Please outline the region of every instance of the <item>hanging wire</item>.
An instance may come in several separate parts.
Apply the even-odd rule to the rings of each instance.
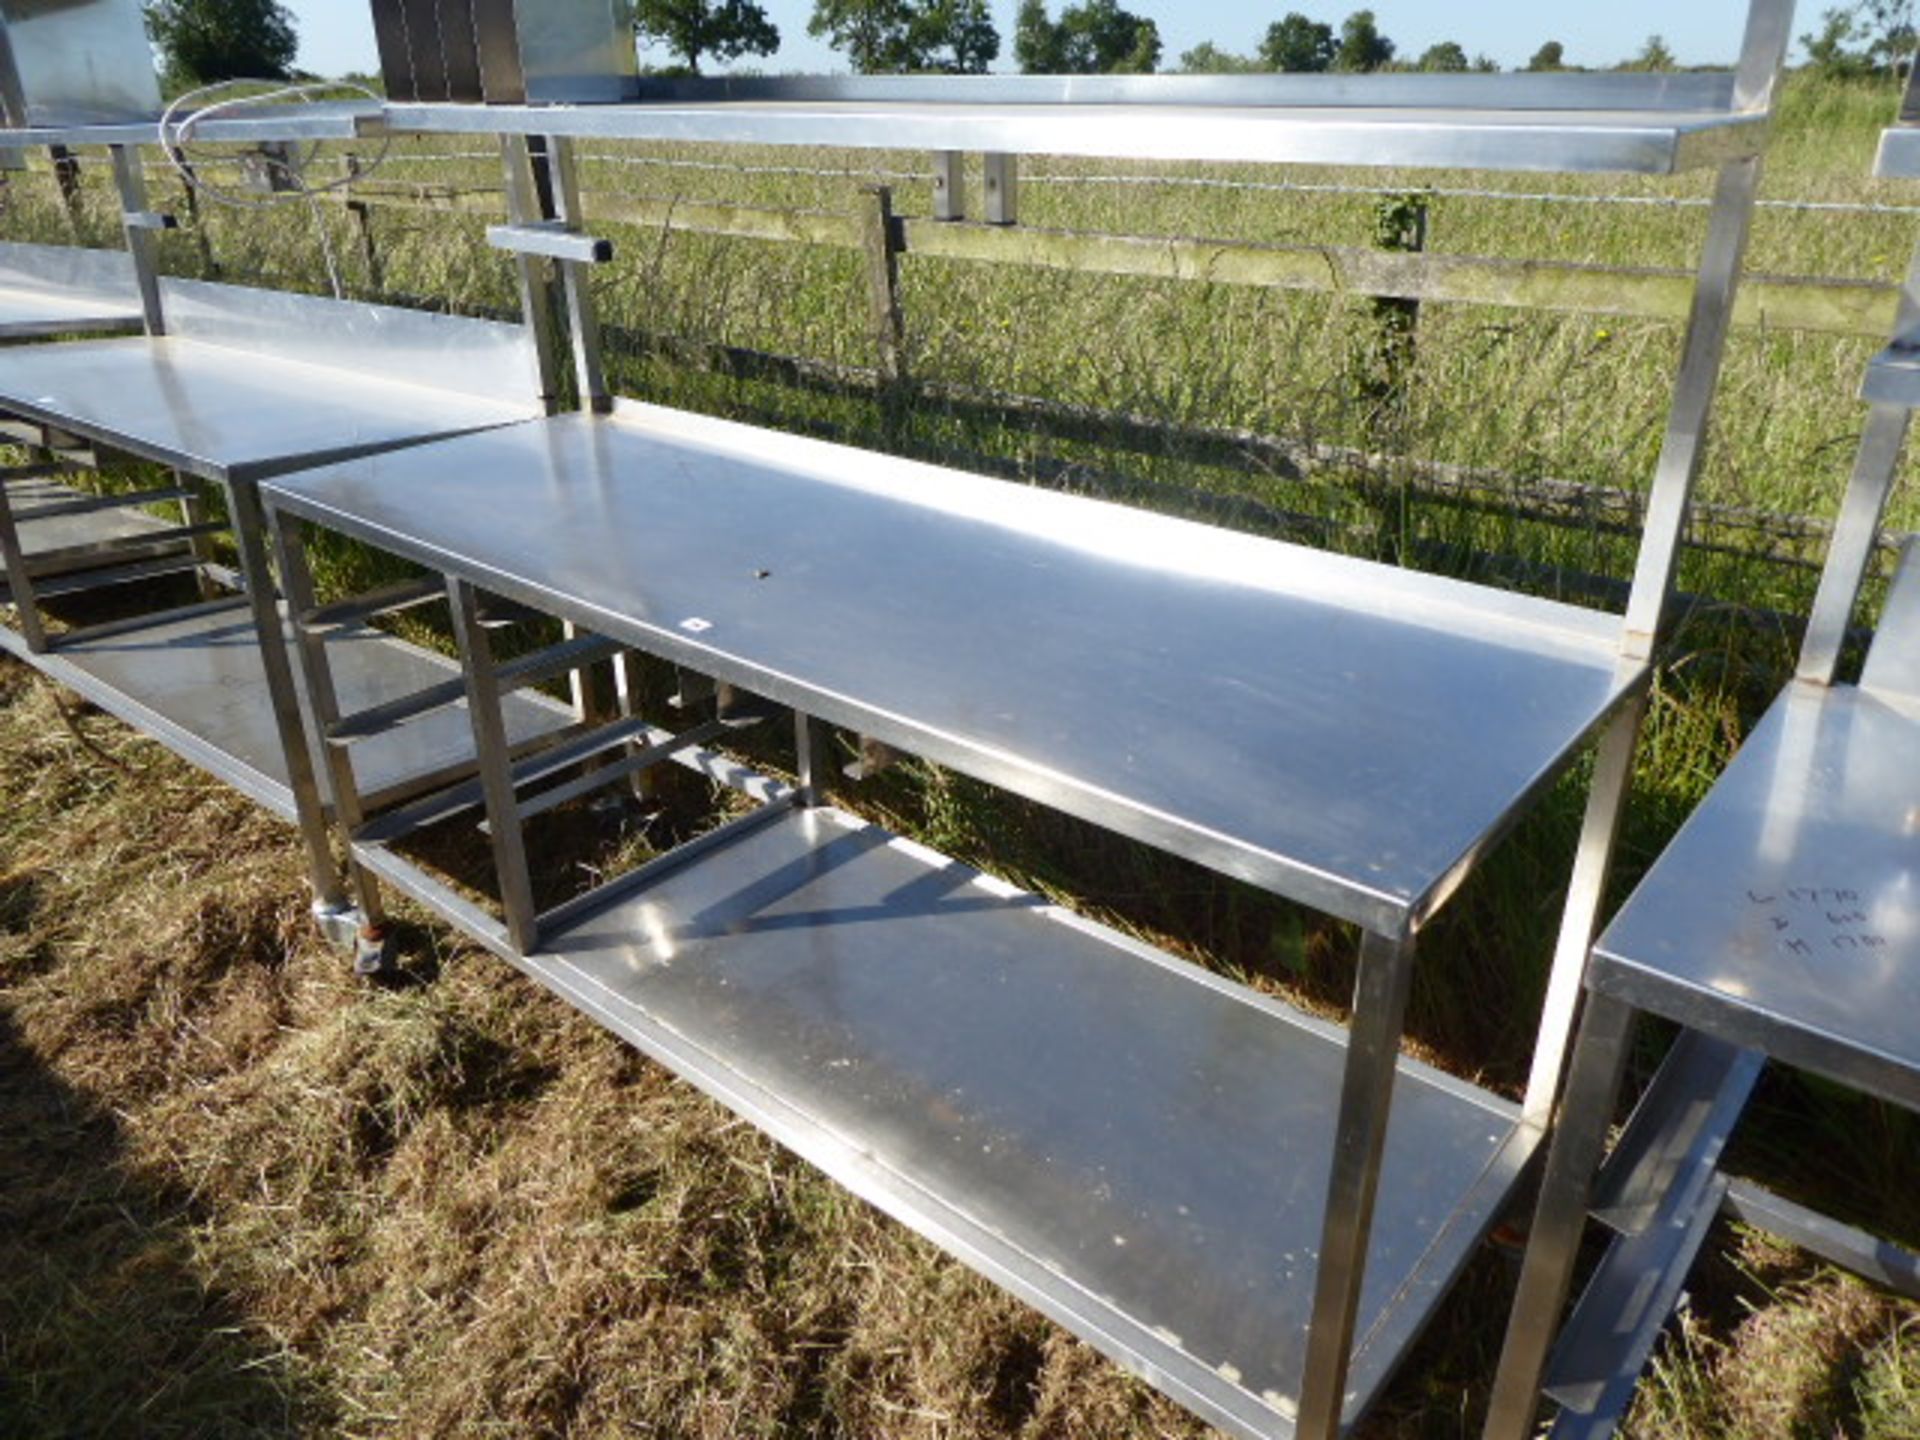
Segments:
[[[194,158],[189,151],[197,128],[209,121],[259,106],[294,102],[311,103],[349,92],[379,104],[382,97],[366,87],[350,82],[327,81],[279,86],[261,94],[258,87],[275,82],[235,79],[198,87],[173,99],[158,121],[158,140],[163,153],[184,184],[213,203],[239,210],[260,210],[286,204],[303,204],[310,213],[334,298],[347,298],[330,234],[318,197],[345,189],[373,175],[387,159],[393,143],[391,134],[383,133],[377,150],[368,164],[318,186],[310,184],[307,177],[324,144],[316,139],[302,152],[268,162],[287,178],[291,189],[265,192],[232,189],[207,181],[199,167],[214,157]]]

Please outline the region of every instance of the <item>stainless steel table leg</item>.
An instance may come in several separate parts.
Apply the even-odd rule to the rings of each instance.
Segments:
[[[1531,1435],[1549,1352],[1560,1326],[1598,1164],[1602,1157],[1624,1069],[1634,1010],[1617,999],[1588,995],[1558,1124],[1552,1141],[1519,1286],[1490,1403],[1483,1440],[1525,1440]]]
[[[21,548],[8,494],[0,483],[0,559],[4,564],[10,599],[15,607],[21,632],[31,653],[44,653],[48,647],[46,634],[32,583]]]
[[[1296,1434],[1299,1440],[1335,1440],[1340,1431],[1348,1370],[1389,1115],[1414,950],[1412,937],[1395,939],[1367,932],[1362,940],[1327,1201],[1316,1276],[1316,1291],[1307,1345]]]
[[[501,711],[501,692],[486,631],[479,620],[477,591],[470,583],[450,576],[447,583],[454,627],[467,686],[469,718],[472,727],[495,864],[509,938],[518,954],[530,954],[537,945],[538,927],[523,836],[510,773],[510,758]]]
[[[313,765],[287,650],[287,639],[266,548],[266,527],[255,482],[235,480],[226,487],[241,572],[261,654],[269,700],[283,753],[317,909],[337,911],[345,906],[346,887],[331,843],[324,805]]]

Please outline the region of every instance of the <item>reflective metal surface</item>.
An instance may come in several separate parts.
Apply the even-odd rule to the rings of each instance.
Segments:
[[[140,302],[131,259],[125,252],[76,247],[0,242],[0,339],[22,339],[69,333],[139,330]]]
[[[157,117],[162,109],[158,77],[140,0],[0,0],[0,108],[8,125],[83,124]]]
[[[382,107],[371,101],[343,101],[306,104],[267,104],[227,113],[194,125],[195,142],[249,144],[275,141],[352,139],[381,134],[385,127]],[[47,121],[5,134],[9,144],[46,145],[153,145],[158,140],[155,122],[61,122]]]
[[[243,599],[229,605],[67,645],[28,662],[285,818],[294,818],[294,805],[254,629]],[[463,711],[451,709],[370,743],[356,757],[369,791],[401,789],[471,761],[473,740]],[[343,693],[366,705],[436,682],[458,672],[448,660],[370,631],[359,631],[335,641],[336,678]],[[506,707],[510,731],[517,742],[557,729],[571,721],[569,709],[535,694],[510,696]],[[25,646],[14,632],[0,626],[0,647],[26,659]]]
[[[85,568],[90,563],[83,552],[89,547],[99,547],[104,553],[92,563],[121,562],[141,555],[171,552],[183,548],[180,544],[160,542],[150,549],[126,544],[175,529],[178,523],[141,510],[123,506],[35,516],[34,510],[86,500],[84,493],[49,478],[7,480],[6,499],[14,509],[19,539],[29,574],[36,577]],[[44,559],[51,552],[57,552],[58,560]]]
[[[1920,711],[1855,688],[1795,684],[1774,704],[1722,777],[1598,942],[1588,982],[1596,990],[1912,1107],[1920,1102],[1920,843]]]
[[[1875,162],[1875,175],[1882,178],[1913,179],[1920,178],[1920,126],[1890,128],[1882,133]]]
[[[752,144],[914,149],[1363,166],[1456,167],[1509,171],[1669,173],[1755,154],[1765,140],[1765,117],[1715,109],[1680,111],[1445,109],[1434,106],[1370,107],[959,103],[828,101],[727,101],[569,107],[396,104],[386,108],[387,124],[396,131],[487,134],[500,133]]]
[[[270,503],[586,626],[1390,933],[1404,928],[1640,679],[1616,663],[1617,618],[1087,500],[650,407],[623,405],[609,419],[574,415],[291,477],[272,487]]]
[[[1290,1434],[1345,1053],[1342,1033],[832,811],[793,809],[556,936],[523,967],[869,1199],[1024,1296],[1215,1422],[1243,1435]],[[1403,1059],[1399,1066],[1348,1410],[1357,1413],[1511,1186],[1524,1160],[1511,1106]]]
[[[520,420],[539,412],[529,373],[514,399],[503,361],[518,355],[512,327],[292,296],[269,296],[270,308],[261,312],[203,303],[218,287],[168,281],[166,291],[169,323],[188,333],[161,337],[78,341],[71,344],[0,351],[0,408],[209,479],[253,479],[330,459]],[[469,336],[494,364],[459,362],[456,352]],[[385,353],[371,341],[390,332],[402,343]],[[465,384],[487,393],[467,393],[455,387]]]

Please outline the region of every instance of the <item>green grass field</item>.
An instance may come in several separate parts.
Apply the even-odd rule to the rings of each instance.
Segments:
[[[0,671],[0,1147],[12,1182],[0,1190],[0,1434],[1199,1436],[1203,1427],[437,926],[409,929],[413,985],[367,991],[305,933],[298,861],[288,834],[227,792],[9,662]],[[859,255],[847,250],[610,227],[620,257],[596,283],[621,392],[1286,533],[1406,563],[1504,577],[1589,602],[1632,564],[1606,496],[1645,490],[1680,337],[1667,323],[1428,304],[1399,387],[1367,386],[1379,325],[1368,300],[907,258],[902,279],[912,394],[880,398],[853,373],[873,363]],[[1699,798],[1786,674],[1823,546],[1797,519],[1832,515],[1865,411],[1852,394],[1875,340],[1741,330],[1731,341],[1702,499],[1720,507],[1682,567],[1688,605],[1657,685],[1616,878],[1617,900]],[[1920,1313],[1757,1235],[1723,1227],[1633,1417],[1637,1437],[1920,1436]],[[913,763],[842,798],[912,835],[1261,987],[1329,1012],[1345,1006],[1354,939],[1343,927],[933,768]],[[1582,776],[1570,776],[1429,929],[1410,1018],[1411,1047],[1450,1070],[1517,1094],[1580,811]],[[1032,227],[1289,243],[1371,244],[1375,196],[1101,180],[1108,177],[1700,199],[1708,183],[1044,161],[1027,166],[1021,218]],[[1910,1244],[1920,1243],[1920,1152],[1913,1118],[1785,1073],[1770,1075],[1737,1144],[1742,1172]],[[846,213],[882,178],[904,214],[927,213],[922,155],[683,147],[588,150],[581,169],[590,196],[619,194]],[[1705,227],[1704,209],[1439,195],[1429,201],[1431,250],[1614,265],[1688,265]],[[1378,1436],[1474,1435],[1511,1291],[1510,1262],[1489,1250],[1364,1428]],[[349,217],[325,211],[346,287],[489,311],[512,306],[510,275],[473,213],[374,209],[377,288]],[[1778,200],[1920,205],[1920,193],[1866,178],[1891,91],[1796,82],[1788,90],[1763,195]],[[1762,210],[1749,268],[1769,273],[1894,280],[1920,236],[1920,214]],[[265,215],[210,207],[165,245],[174,272],[324,289],[313,217],[299,205]],[[402,141],[378,179],[487,188],[498,165]],[[73,233],[48,178],[8,184],[0,236],[63,240]],[[84,158],[83,238],[112,244],[105,165]],[[690,364],[717,345],[810,361],[805,384],[778,366]],[[1500,475],[1462,503],[1420,483],[1442,464]],[[1597,499],[1544,514],[1541,480],[1571,482]],[[365,556],[331,549],[322,577],[336,586],[366,575]],[[1011,394],[1086,408],[1075,423],[991,400]],[[1278,438],[1280,447],[1199,436],[1224,429]],[[1907,485],[1890,525],[1920,529]]]

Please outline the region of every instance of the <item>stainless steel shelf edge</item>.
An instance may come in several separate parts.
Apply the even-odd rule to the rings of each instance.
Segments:
[[[1033,967],[1050,946],[1091,943],[1113,953],[1112,983],[1157,988],[1171,979],[1230,1000],[1224,1016],[1245,1009],[1303,1037],[1301,1041],[1343,1047],[1345,1032],[1051,907],[916,845],[898,840],[835,811],[797,811],[757,832],[776,853],[793,839],[767,830],[795,831],[811,826],[823,854],[837,842],[852,841],[861,852],[850,862],[823,859],[812,871],[781,865],[766,877],[756,858],[705,857],[646,891],[621,899],[551,940],[531,956],[505,958],[563,998],[764,1130],[831,1177],[1054,1318],[1119,1363],[1233,1433],[1264,1440],[1292,1434],[1291,1401],[1276,1392],[1257,1395],[1233,1366],[1198,1359],[1178,1336],[1147,1317],[1133,1315],[1097,1281],[1073,1278],[1073,1265],[1018,1242],[998,1198],[973,1197],[986,1209],[954,1197],[938,1175],[901,1162],[885,1122],[861,1134],[795,1096],[795,1087],[748,1073],[770,1053],[765,1045],[739,1045],[740,1063],[728,1063],[712,1045],[719,1032],[702,1039],[673,1002],[652,1011],[621,989],[621,979],[653,969],[680,973],[728,964],[691,941],[687,952],[672,920],[682,899],[671,893],[679,882],[691,888],[696,930],[706,915],[718,927],[724,910],[728,937],[791,933],[813,959],[795,959],[797,986],[825,986],[823,1002],[837,1015],[852,1015],[873,1000],[858,976],[834,969],[832,936],[833,908],[811,918],[782,908],[783,895],[837,874],[841,886],[868,884],[890,897],[872,917],[856,902],[845,914],[848,935],[885,925],[889,904],[912,916],[916,904],[953,905],[956,942],[968,946],[980,923],[995,913],[1030,937],[1019,949]],[[1385,1380],[1476,1241],[1503,1207],[1540,1136],[1518,1122],[1518,1107],[1405,1059],[1399,1072],[1410,1097],[1447,1095],[1492,1126],[1494,1144],[1476,1138],[1473,1156],[1485,1156],[1464,1184],[1437,1200],[1433,1186],[1411,1188],[1440,1209],[1438,1223],[1395,1235],[1392,1225],[1376,1237],[1376,1245],[1389,1246],[1416,1237],[1416,1256],[1398,1260],[1393,1287],[1357,1358],[1348,1412],[1355,1415]],[[801,1063],[817,1076],[869,1074],[853,1088],[884,1109],[889,1071],[861,1070],[875,1060],[836,1060],[833,1036],[802,1021],[795,1035],[804,1036]],[[696,1006],[703,1003],[697,991],[711,980],[715,1023],[731,1036],[734,1015],[743,1023],[771,1014],[796,992],[786,988],[721,1001],[729,981],[712,975],[689,979]],[[632,926],[632,953],[607,954],[608,939]],[[881,872],[864,882],[849,882],[850,867],[878,866]],[[717,886],[721,910],[702,909],[699,898]],[[904,955],[912,948],[866,936],[865,942]],[[716,878],[715,871],[737,863],[748,867],[736,877]],[[1250,1094],[1230,1103],[1260,1107],[1269,1101]],[[758,959],[739,961],[764,976],[764,951]],[[1412,1140],[1403,1134],[1397,1163],[1405,1163]],[[983,953],[996,954],[1004,941],[985,940]],[[742,904],[757,917],[743,923],[735,911]],[[1316,1139],[1301,1140],[1302,1153],[1315,1149]],[[721,938],[715,950],[746,941]],[[1168,1071],[1164,1081],[1176,1086],[1183,1077]],[[1063,927],[1057,941],[1046,939],[1052,926]],[[1261,1275],[1254,1283],[1270,1286],[1275,1277]],[[1137,1263],[1150,1265],[1150,1252],[1142,1251]],[[971,1131],[975,1119],[953,1121]],[[1313,1205],[1322,1198],[1309,1182]],[[1264,1155],[1254,1165],[1274,1163]]]
[[[1759,153],[1768,131],[1764,115],[1718,112],[1368,110],[1357,108],[1046,106],[825,102],[725,102],[705,105],[513,106],[389,105],[386,123],[393,132],[548,135],[579,138],[913,150],[956,150],[1144,159],[1576,173],[1668,174]]]
[[[348,140],[380,135],[385,125],[381,107],[373,102],[329,102],[303,105],[267,105],[206,121],[194,129],[194,142],[252,144],[282,141]],[[0,131],[0,140],[10,146],[159,145],[157,116],[155,120],[97,124],[37,125]]]

